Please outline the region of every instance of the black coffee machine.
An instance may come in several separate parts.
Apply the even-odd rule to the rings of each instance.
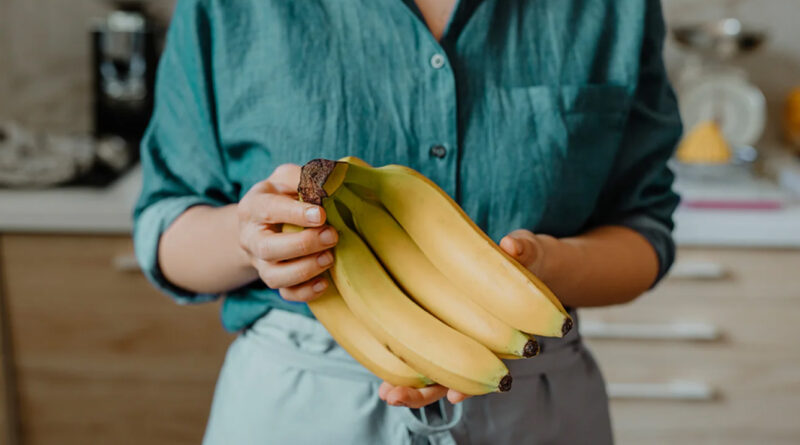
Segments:
[[[108,16],[93,23],[90,40],[92,57],[90,69],[93,81],[92,93],[94,126],[93,135],[57,134],[42,131],[36,132],[12,123],[0,125],[0,150],[5,155],[0,167],[0,187],[53,187],[86,186],[105,187],[126,173],[139,160],[139,145],[152,113],[156,69],[162,44],[163,26],[158,24],[145,12],[146,1],[116,1]]]
[[[162,44],[163,28],[148,15],[142,2],[113,2],[114,9],[106,18],[98,20],[92,28],[94,111],[94,132],[97,139],[112,136],[123,138],[130,146],[133,158],[138,158],[138,145],[149,121],[152,112],[156,69]]]

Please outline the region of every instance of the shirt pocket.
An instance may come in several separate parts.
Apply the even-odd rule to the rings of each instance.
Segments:
[[[559,184],[552,196],[542,222],[545,230],[554,231],[559,235],[572,234],[581,229],[594,211],[597,200],[610,176],[621,145],[631,104],[631,94],[627,86],[607,84],[563,85],[558,90],[560,112],[566,134],[566,139],[559,176]]]
[[[587,85],[572,85],[559,87],[557,93],[561,112],[567,134],[567,155],[574,151],[573,161],[608,159],[609,152],[614,152],[619,144],[630,105],[630,98],[627,87],[619,85],[603,84],[589,84]]]
[[[497,89],[488,98],[492,116],[490,128],[491,144],[498,151],[491,157],[505,160],[504,175],[494,175],[492,189],[502,191],[491,199],[488,217],[491,236],[498,237],[510,228],[522,227],[537,230],[544,224],[549,232],[564,234],[576,232],[588,218],[613,164],[623,132],[630,104],[627,86],[605,84],[555,86],[545,85]],[[557,221],[556,225],[547,223],[548,220]]]
[[[568,85],[556,87],[563,111],[567,113],[579,114],[584,113],[618,115],[626,113],[629,107],[629,99],[628,86],[624,85],[608,84],[587,84],[583,85]]]

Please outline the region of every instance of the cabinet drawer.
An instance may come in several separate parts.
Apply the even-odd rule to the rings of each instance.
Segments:
[[[679,249],[674,269],[678,276],[668,275],[651,294],[665,297],[679,303],[710,302],[720,303],[734,299],[745,301],[756,301],[780,299],[800,299],[800,251],[792,250],[690,249]],[[715,277],[703,277],[703,269],[708,269],[708,266],[720,268],[721,276]],[[700,265],[699,277],[693,280],[691,271]]]
[[[629,308],[615,308],[611,310],[582,310],[581,317],[585,319],[601,319],[613,322],[619,320],[640,320],[645,322],[656,319],[670,320],[675,319],[704,321],[719,327],[720,339],[708,341],[616,340],[586,339],[609,381],[639,382],[695,379],[708,382],[717,387],[724,398],[730,391],[734,393],[751,390],[764,391],[773,386],[791,388],[797,392],[797,403],[800,410],[800,371],[783,373],[800,365],[800,345],[796,340],[800,335],[800,325],[797,320],[800,309],[800,302],[787,301],[753,307],[735,306],[724,308],[661,306],[643,301],[632,304]]]
[[[679,260],[709,260],[722,266],[726,273],[719,279],[693,279],[685,277],[669,277],[655,290],[628,305],[580,310],[581,320],[611,324],[635,324],[634,332],[649,332],[648,327],[663,327],[664,323],[696,323],[713,328],[719,334],[700,341],[677,341],[627,338],[621,339],[586,338],[609,383],[665,383],[675,381],[688,381],[708,383],[716,395],[709,401],[691,402],[670,400],[614,399],[611,405],[616,438],[620,444],[674,443],[800,443],[800,425],[795,418],[800,409],[800,347],[796,340],[800,335],[800,288],[797,277],[800,270],[800,251],[773,251],[680,249]]]
[[[629,305],[598,309],[582,309],[579,314],[581,320],[614,323],[637,323],[643,326],[672,322],[699,322],[715,328],[718,332],[718,338],[706,341],[712,346],[727,346],[739,348],[743,352],[757,349],[778,352],[785,352],[799,346],[794,345],[792,339],[800,335],[800,325],[797,321],[800,316],[800,297],[796,300],[782,300],[767,302],[745,302],[740,299],[727,303],[717,303],[706,301],[699,301],[695,303],[675,302],[664,296],[646,295]],[[681,347],[691,346],[692,342],[680,342]],[[649,344],[656,344],[658,340],[651,340]],[[608,340],[608,343],[620,342],[616,340]]]
[[[202,436],[216,377],[231,337],[222,330],[216,304],[180,307],[153,289],[142,275],[113,262],[132,253],[132,243],[125,237],[46,236],[3,236],[0,250],[4,269],[6,306],[8,311],[19,394],[19,414],[22,435],[26,444],[141,443],[199,443]]]

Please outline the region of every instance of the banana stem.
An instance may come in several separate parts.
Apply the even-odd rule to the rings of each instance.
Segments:
[[[327,218],[327,222],[332,226],[338,230],[342,230],[343,227],[348,227],[338,208],[334,199],[328,198],[323,202],[323,206],[326,212]]]
[[[347,169],[347,173],[344,178],[344,183],[347,184],[369,185],[369,187],[373,192],[378,193],[380,192],[380,182],[374,173],[377,168],[354,164],[350,164]]]

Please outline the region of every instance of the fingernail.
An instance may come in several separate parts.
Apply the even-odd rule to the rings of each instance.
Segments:
[[[321,213],[318,207],[310,207],[305,211],[305,215],[306,219],[309,223],[321,223]]]
[[[327,280],[323,279],[318,281],[311,287],[313,291],[318,293],[323,291],[324,290],[328,287],[328,283]]]
[[[336,242],[336,237],[334,231],[334,229],[329,227],[321,232],[319,236],[321,242],[325,245],[332,245]]]
[[[330,252],[326,252],[318,256],[317,260],[318,264],[322,267],[325,267],[329,265],[333,262],[333,259],[332,254],[328,253]]]

